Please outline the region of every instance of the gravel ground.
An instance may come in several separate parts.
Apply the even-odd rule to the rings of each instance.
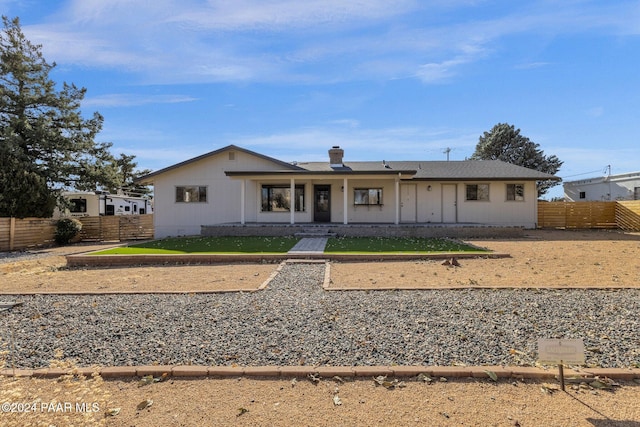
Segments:
[[[0,264],[11,263],[19,261],[26,261],[35,260],[57,255],[62,256],[73,254],[105,249],[123,245],[119,242],[83,242],[64,246],[59,246],[39,247],[17,251],[0,251]]]
[[[23,305],[0,314],[0,337],[13,351],[7,362],[23,368],[47,367],[56,349],[62,349],[65,358],[75,358],[79,366],[104,365],[187,364],[206,365],[453,365],[527,365],[535,363],[537,338],[582,338],[585,344],[587,366],[620,367],[640,366],[640,290],[557,290],[511,289],[489,290],[476,289],[413,291],[370,291],[327,292],[321,289],[324,265],[288,264],[266,290],[254,293],[219,294],[66,296],[40,295],[5,298],[23,301]]]
[[[8,252],[0,252],[0,264],[13,262],[20,261],[32,260],[46,257],[51,255],[46,253],[42,252],[20,251]]]

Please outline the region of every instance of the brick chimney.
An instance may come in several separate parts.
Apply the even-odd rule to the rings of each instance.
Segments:
[[[333,167],[343,167],[343,162],[344,150],[342,149],[338,146],[333,146],[329,151],[330,166]]]

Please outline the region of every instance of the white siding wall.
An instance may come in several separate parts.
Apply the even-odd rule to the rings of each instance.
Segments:
[[[367,223],[394,223],[396,212],[395,180],[358,180],[354,179],[348,181],[348,221],[356,223],[360,222]],[[382,205],[354,205],[354,189],[382,188]],[[337,187],[337,194],[332,194],[333,199],[340,199],[339,205],[342,205],[342,198],[341,185],[335,185],[334,188]],[[332,221],[341,223],[343,212],[339,211],[337,217],[332,216]]]
[[[489,201],[466,201],[466,184],[471,184],[463,182],[458,183],[458,223],[475,223],[510,226],[522,226],[528,228],[535,228],[537,220],[537,190],[534,182],[489,182]],[[524,201],[506,201],[506,185],[509,183],[516,184],[524,184],[525,192]]]
[[[343,223],[344,219],[344,201],[343,184],[343,180],[329,182],[325,181],[323,182],[317,181],[314,183],[320,185],[329,183],[331,186],[331,222]],[[312,213],[311,220],[313,220],[313,210],[314,208],[313,203],[314,203],[313,199],[314,195],[312,193],[311,200],[312,198],[311,213]],[[348,191],[348,189],[344,191]],[[313,185],[312,190],[313,192]]]
[[[224,171],[241,170],[258,170],[279,169],[283,167],[267,160],[236,150],[231,160],[228,150],[177,169],[168,171],[156,177],[154,187],[154,221],[156,238],[171,236],[200,234],[200,226],[240,221],[241,201],[241,181],[231,179],[225,175]],[[176,186],[207,186],[207,203],[176,203],[175,198]],[[246,194],[248,202],[257,191],[255,183],[247,181]],[[246,221],[256,221],[256,210],[246,209]]]

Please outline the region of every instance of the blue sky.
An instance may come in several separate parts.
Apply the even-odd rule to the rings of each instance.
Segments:
[[[345,160],[444,160],[447,146],[452,160],[462,160],[472,154],[481,134],[500,122],[512,124],[550,155],[555,154],[565,163],[558,175],[569,180],[602,175],[609,164],[613,173],[640,171],[640,1],[540,0],[536,1],[422,0],[0,0],[0,9],[9,17],[19,16],[27,38],[41,46],[47,60],[58,64],[51,78],[88,88],[82,111],[88,115],[98,110],[106,120],[98,140],[113,142],[113,153],[135,154],[140,168],[159,169],[232,143],[287,161],[323,161],[332,144],[345,148]],[[562,195],[561,186],[550,193],[551,197]]]

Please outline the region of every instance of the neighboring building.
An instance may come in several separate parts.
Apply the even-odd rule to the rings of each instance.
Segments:
[[[640,200],[640,172],[628,173],[564,182],[564,196],[566,201],[597,201],[620,200]]]
[[[154,215],[155,237],[200,234],[201,226],[228,223],[345,223],[440,223],[455,224],[470,223],[535,228],[537,220],[537,198],[536,181],[561,179],[555,176],[499,161],[405,161],[343,162],[344,151],[337,146],[330,149],[328,162],[289,163],[231,145],[152,173],[138,179],[141,184],[154,185]]]
[[[63,197],[68,201],[68,208],[62,213],[56,208],[54,212],[54,218],[65,217],[99,216],[102,215],[135,215],[148,214],[152,213],[152,207],[151,202],[148,198],[109,194],[108,192],[64,192]]]

